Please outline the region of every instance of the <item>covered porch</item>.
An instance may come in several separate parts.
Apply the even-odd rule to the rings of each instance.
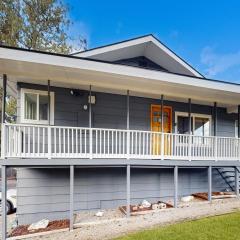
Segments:
[[[177,207],[178,201],[178,172],[180,168],[205,168],[207,172],[208,196],[211,202],[212,190],[212,168],[233,167],[235,172],[236,195],[239,196],[239,171],[240,147],[239,139],[234,136],[217,136],[218,120],[217,108],[224,108],[231,112],[237,113],[236,121],[240,115],[239,107],[240,87],[231,84],[193,77],[111,64],[73,57],[3,48],[1,48],[0,70],[3,74],[3,99],[6,99],[6,88],[9,83],[17,88],[19,83],[32,84],[32,88],[37,85],[41,85],[41,91],[44,90],[47,97],[47,107],[51,105],[51,93],[55,87],[76,90],[80,89],[88,92],[85,110],[87,114],[87,126],[75,126],[59,124],[51,120],[54,113],[50,107],[47,108],[47,117],[39,124],[39,118],[35,119],[35,124],[23,122],[12,124],[6,124],[4,110],[2,117],[2,169],[3,213],[3,240],[6,236],[6,171],[7,167],[26,168],[69,168],[69,209],[70,229],[73,229],[74,203],[74,185],[76,168],[96,168],[111,167],[116,168],[123,167],[126,171],[126,196],[127,216],[130,217],[131,191],[131,170],[135,168],[171,168],[173,173],[174,193],[174,206]],[[124,115],[121,128],[93,127],[93,92],[97,92],[120,95],[124,97]],[[130,123],[133,115],[130,106],[133,97],[152,99],[159,109],[156,114],[155,129],[143,130],[140,126],[137,130]],[[212,118],[212,129],[208,135],[193,135],[193,105],[210,106]],[[168,128],[163,125],[168,122],[164,117],[164,108],[171,101],[185,103],[185,124],[180,133],[178,128],[174,125]],[[3,101],[3,109],[5,109],[5,101]],[[238,126],[238,138],[240,135]],[[155,115],[151,115],[152,120]]]
[[[3,98],[6,99],[6,92],[7,86],[18,91],[18,124],[9,124],[5,122],[5,101],[2,102],[3,112],[2,119],[3,123],[2,140],[2,158],[49,158],[82,158],[141,159],[182,160],[214,160],[235,161],[240,159],[239,137],[240,133],[240,109],[239,105],[240,89],[239,85],[197,77],[119,65],[112,63],[69,56],[30,51],[5,47],[1,47],[0,70],[3,74]],[[121,124],[109,124],[104,122],[103,114],[100,125],[93,113],[99,104],[98,92],[118,97],[121,108],[112,121],[116,121]],[[72,96],[71,105],[77,101],[83,101],[79,98],[84,90],[84,101],[78,106],[82,108],[80,113],[85,122],[74,123],[69,114],[68,123],[53,118],[58,114],[57,110],[66,103],[60,98]],[[130,106],[137,98],[148,99],[148,110],[141,114],[136,115],[138,105]],[[109,108],[110,101],[116,101],[112,98],[108,98],[97,112],[108,110],[106,118],[110,115],[111,111],[118,111],[118,105]],[[222,114],[230,117],[233,125],[229,135],[228,130],[220,131],[224,126],[218,124],[224,120]],[[54,95],[55,88],[66,89],[65,94],[58,97]],[[138,116],[147,119],[144,128],[138,120]],[[203,114],[203,108],[207,109],[208,114]],[[168,105],[177,104],[178,108]],[[35,103],[35,109],[30,108]]]

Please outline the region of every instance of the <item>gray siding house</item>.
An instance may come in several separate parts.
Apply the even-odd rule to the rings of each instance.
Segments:
[[[130,215],[129,204],[138,203],[145,199],[152,201],[173,199],[176,208],[180,197],[198,192],[208,192],[210,202],[212,191],[234,190],[239,195],[240,137],[239,119],[240,115],[240,85],[226,82],[207,79],[153,36],[148,35],[137,38],[69,55],[64,55],[0,46],[0,71],[3,75],[3,101],[1,161],[2,168],[3,210],[3,230],[6,229],[6,216],[4,211],[6,182],[5,176],[7,167],[17,167],[17,216],[19,224],[27,224],[44,218],[55,219],[69,218],[71,229],[73,225],[73,213],[85,210],[115,208],[127,204],[127,215]],[[18,113],[16,125],[5,123],[5,95],[8,88],[17,90]]]

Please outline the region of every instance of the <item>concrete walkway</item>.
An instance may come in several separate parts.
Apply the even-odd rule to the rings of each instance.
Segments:
[[[84,240],[98,240],[111,239],[128,233],[151,228],[157,226],[161,226],[174,223],[181,221],[196,219],[200,218],[228,213],[240,210],[240,199],[226,199],[224,200],[214,200],[213,203],[205,202],[197,202],[181,206],[177,209],[173,209],[159,210],[149,214],[145,215],[132,217],[129,219],[124,218],[102,223],[96,225],[92,224],[83,225],[71,232],[63,232],[46,236],[36,237],[27,239],[40,240],[56,240],[60,239],[69,240],[79,239]]]

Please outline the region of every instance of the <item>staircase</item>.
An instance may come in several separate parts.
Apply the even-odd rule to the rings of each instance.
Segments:
[[[224,180],[228,186],[227,190],[231,191],[235,191],[235,168],[230,167],[226,167],[224,168],[218,168],[217,170],[218,172]],[[239,175],[238,186],[237,186],[240,192],[240,174]],[[237,167],[238,172],[240,173],[240,172],[240,167]]]

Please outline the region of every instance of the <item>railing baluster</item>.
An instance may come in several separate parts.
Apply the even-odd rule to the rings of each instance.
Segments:
[[[56,133],[57,135],[56,130],[56,129],[54,126],[54,155],[56,155],[57,149],[57,141],[56,140],[57,138]]]
[[[112,148],[111,146],[112,152],[111,153],[113,156],[114,152],[114,132],[112,129],[111,134],[111,140]]]
[[[87,154],[87,132],[85,128],[84,135],[84,139],[85,141],[84,142],[85,146],[84,153]]]
[[[5,132],[2,141],[6,143],[2,147],[2,156],[9,157],[30,157],[34,158],[41,157],[77,157],[82,158],[87,157],[91,158],[91,145],[94,149],[93,157],[97,157],[130,158],[142,157],[143,158],[155,158],[164,157],[186,160],[236,160],[240,158],[240,139],[228,137],[199,136],[179,134],[132,130],[106,129],[90,128],[45,126],[21,124],[5,124],[2,131]],[[91,135],[92,130],[92,142],[90,141]]]
[[[103,153],[105,156],[106,145],[106,141],[105,130],[103,130],[103,147],[104,145]]]
[[[65,136],[66,138],[65,133],[65,129],[63,129],[63,147],[64,157],[66,153],[66,141]]]
[[[109,135],[109,130],[107,130],[107,135],[108,139],[107,146],[107,152],[108,156],[110,152],[110,144],[109,146],[110,142]]]
[[[71,154],[74,154],[74,149],[75,151],[74,146],[74,129],[71,129],[71,133],[72,137],[71,135],[72,143],[71,150]]]

